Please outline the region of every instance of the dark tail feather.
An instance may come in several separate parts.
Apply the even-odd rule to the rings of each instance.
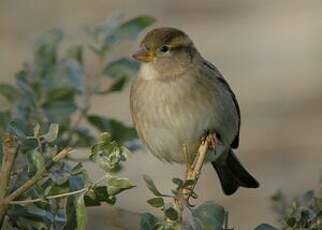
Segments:
[[[255,188],[259,187],[259,184],[253,176],[249,174],[245,168],[243,167],[231,149],[229,152],[225,163],[219,162],[218,163],[212,162],[213,167],[214,167],[219,177],[222,187],[223,190],[226,195],[230,195],[237,191],[238,187]]]
[[[239,186],[239,184],[237,180],[236,180],[231,172],[227,166],[222,164],[220,165],[213,162],[212,163],[212,164],[216,171],[220,180],[223,192],[227,195],[231,195],[231,194],[235,193]]]

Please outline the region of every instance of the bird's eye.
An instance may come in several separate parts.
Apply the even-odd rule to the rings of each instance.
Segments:
[[[165,53],[169,51],[169,46],[165,45],[164,45],[159,48],[160,52]]]

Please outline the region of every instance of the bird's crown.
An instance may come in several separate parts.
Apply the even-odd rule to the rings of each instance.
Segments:
[[[146,47],[150,49],[155,49],[160,47],[163,45],[168,45],[172,47],[173,48],[181,47],[190,45],[192,42],[188,36],[182,31],[175,28],[167,27],[162,27],[164,28],[160,28],[154,29],[147,33],[143,40],[142,39],[141,45]]]

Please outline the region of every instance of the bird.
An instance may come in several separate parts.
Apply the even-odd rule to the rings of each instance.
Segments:
[[[223,192],[227,195],[234,194],[239,187],[252,188],[260,187],[258,181],[245,169],[237,158],[233,150],[238,148],[241,119],[240,109],[235,95],[228,83],[218,69],[201,55],[188,35],[184,32],[178,29],[170,27],[161,27],[149,31],[144,37],[140,44],[139,49],[134,52],[132,57],[141,63],[137,78],[133,81],[130,91],[130,110],[133,124],[137,131],[139,137],[148,150],[159,159],[166,162],[184,164],[195,157],[202,138],[206,133],[212,132],[218,137],[218,146],[210,155],[219,155],[218,159],[211,161],[212,157],[207,157],[218,174]]]

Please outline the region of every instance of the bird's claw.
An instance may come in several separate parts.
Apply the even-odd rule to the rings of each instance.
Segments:
[[[209,140],[209,144],[210,142],[209,146],[213,149],[217,148],[215,147],[218,146],[219,142],[217,136],[218,135],[214,132],[212,133],[209,135],[208,134]]]
[[[209,147],[213,149],[217,148],[216,147],[219,143],[219,141],[217,135],[215,131],[212,131],[212,132],[208,130],[209,131],[206,131],[204,135],[201,138],[201,143],[205,143],[207,140],[209,143]]]

